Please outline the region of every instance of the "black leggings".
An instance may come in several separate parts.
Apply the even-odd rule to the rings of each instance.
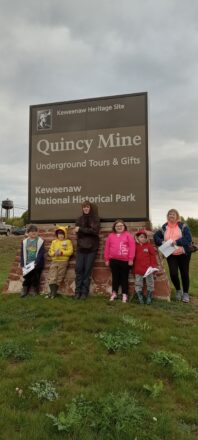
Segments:
[[[112,274],[112,291],[118,293],[119,285],[122,289],[122,293],[127,294],[128,294],[128,279],[130,266],[128,265],[128,261],[117,260],[115,259],[111,259],[110,262],[110,267]]]
[[[171,255],[167,258],[167,262],[169,267],[170,277],[173,284],[176,290],[180,290],[180,285],[179,272],[180,272],[183,290],[183,292],[188,293],[189,289],[189,266],[191,255],[182,254],[180,255]]]

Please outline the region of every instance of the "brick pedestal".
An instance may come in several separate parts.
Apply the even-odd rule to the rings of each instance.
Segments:
[[[111,225],[107,224],[102,225],[100,235],[100,244],[92,275],[90,293],[93,294],[109,295],[111,292],[111,274],[109,268],[106,267],[104,263],[104,246],[105,240],[111,229]],[[48,273],[50,262],[50,257],[48,257],[48,250],[51,242],[54,237],[54,225],[39,225],[39,234],[45,241],[46,256],[45,259],[45,267],[42,273],[40,291],[42,293],[49,291],[48,284]],[[8,278],[3,289],[3,293],[19,293],[21,290],[23,277],[21,272],[19,255],[20,249],[14,261]],[[155,287],[154,296],[161,299],[170,300],[170,287],[162,262],[161,256],[157,255],[159,272],[154,275],[155,281]],[[70,260],[65,279],[59,289],[60,293],[64,294],[73,295],[75,290],[75,252],[74,255]],[[128,223],[128,231],[134,234],[140,229],[145,227],[152,242],[152,233],[149,229],[149,224],[141,223]],[[134,293],[134,277],[131,270],[130,272],[129,281],[129,291],[132,296]],[[76,249],[76,238],[73,232],[73,227],[70,227],[68,236],[72,241],[74,245],[74,249]]]

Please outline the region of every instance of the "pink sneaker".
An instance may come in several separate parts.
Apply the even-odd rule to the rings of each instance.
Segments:
[[[122,297],[122,302],[125,303],[127,302],[128,298],[129,297],[125,294],[123,294]]]
[[[110,301],[114,301],[117,297],[117,294],[114,292],[112,292],[110,299]]]

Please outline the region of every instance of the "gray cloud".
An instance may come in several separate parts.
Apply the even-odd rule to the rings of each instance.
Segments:
[[[27,206],[28,142],[29,105],[41,103],[136,92],[148,91],[149,103],[149,140],[151,156],[151,216],[157,219],[159,215],[158,203],[167,206],[175,201],[184,212],[185,216],[197,216],[197,184],[196,171],[198,155],[197,150],[197,126],[196,115],[198,95],[197,67],[198,33],[197,28],[198,2],[193,0],[189,3],[179,0],[168,0],[160,2],[156,0],[122,0],[95,0],[60,0],[56,3],[52,0],[33,1],[27,0],[9,1],[1,0],[0,35],[0,55],[2,61],[0,75],[0,109],[1,125],[0,129],[1,149],[0,180],[0,201],[10,195],[14,198],[17,205]]]

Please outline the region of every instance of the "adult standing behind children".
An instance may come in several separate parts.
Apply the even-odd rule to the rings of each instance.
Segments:
[[[55,232],[56,238],[52,242],[48,253],[52,260],[49,271],[49,283],[50,293],[44,298],[49,298],[53,299],[56,297],[58,288],[61,283],[64,279],[66,272],[70,256],[73,254],[73,246],[71,240],[67,238],[67,233],[68,227],[61,226],[57,226]]]
[[[128,299],[128,284],[129,270],[131,265],[132,267],[135,254],[135,241],[132,235],[127,231],[127,227],[123,220],[117,219],[113,225],[113,232],[111,232],[107,238],[105,245],[104,257],[106,266],[109,266],[112,274],[112,293],[109,301],[113,301],[117,298],[119,287],[121,287],[122,291],[122,302],[126,303]]]
[[[143,285],[144,281],[144,276],[146,272],[149,268],[157,268],[157,262],[156,257],[155,250],[152,244],[148,240],[147,234],[145,230],[140,230],[135,234],[136,242],[136,249],[134,263],[135,285],[135,291],[137,295],[140,304],[144,303]],[[154,280],[153,273],[149,273],[145,278],[147,288],[146,297],[146,304],[151,304],[153,295],[154,287]]]
[[[92,204],[87,200],[82,203],[82,215],[77,219],[76,224],[74,230],[77,235],[77,249],[76,260],[75,299],[86,299],[89,294],[90,284],[93,267],[99,245],[99,237],[100,221],[98,215],[94,212]]]
[[[172,244],[177,246],[174,252],[167,258],[167,262],[169,267],[170,277],[173,284],[176,290],[176,300],[181,301],[181,300],[185,303],[189,303],[189,286],[190,282],[189,275],[189,266],[191,255],[189,252],[189,246],[192,242],[191,232],[188,226],[180,221],[180,215],[176,209],[170,209],[167,214],[167,222],[159,229],[155,232],[154,236],[154,240],[157,246],[161,245],[165,242],[170,239],[172,240]],[[179,272],[180,272],[183,290],[182,291],[179,276]]]
[[[21,244],[21,255],[20,257],[22,270],[24,275],[23,286],[21,293],[21,299],[27,296],[29,292],[31,285],[34,290],[34,296],[39,294],[39,290],[40,278],[44,265],[44,240],[38,236],[38,229],[36,225],[30,224],[27,230],[27,238],[24,239]],[[29,266],[30,271],[28,272],[27,266]]]

